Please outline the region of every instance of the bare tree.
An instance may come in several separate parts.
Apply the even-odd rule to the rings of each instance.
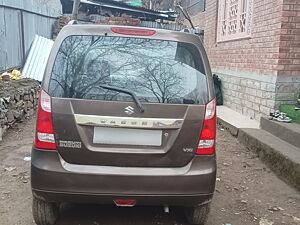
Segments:
[[[108,44],[105,40],[108,37],[82,36],[74,36],[66,39],[60,48],[52,74],[51,79],[55,84],[52,89],[52,92],[63,91],[63,96],[78,98],[83,98],[90,93],[91,89],[99,88],[99,84],[110,83],[110,75],[132,64],[129,59],[124,61],[124,63],[117,67],[111,67],[110,62],[107,61],[107,57],[113,54],[117,51],[121,52],[125,50],[125,46],[130,47],[130,43],[124,43],[123,47],[113,43],[117,43],[119,38],[113,38],[108,41],[112,41]]]
[[[136,65],[140,67],[140,68],[144,68],[144,71],[140,73],[134,84],[136,89],[142,89],[146,92],[150,93],[155,96],[157,102],[164,103],[169,103],[178,100],[183,92],[183,86],[182,88],[183,79],[178,72],[177,73],[174,69],[175,64],[167,63],[163,57],[159,58],[158,56],[154,58],[148,58],[148,60],[143,59],[139,61]]]

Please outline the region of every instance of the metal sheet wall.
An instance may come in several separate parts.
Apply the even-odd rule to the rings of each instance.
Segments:
[[[22,71],[22,75],[25,77],[31,78],[35,79],[39,81],[42,81],[47,62],[51,50],[54,43],[54,41],[44,38],[40,36],[36,35],[29,53],[26,62]]]
[[[35,0],[0,0],[0,71],[16,67],[22,66],[25,60],[26,56],[35,37],[36,34],[47,38],[52,38],[53,25],[56,17],[60,15],[57,10],[52,10]]]
[[[0,7],[0,70],[8,68],[11,66],[17,66],[19,62],[21,62],[23,58],[22,54],[22,50],[20,41],[21,35],[20,13],[18,11],[10,9],[5,9]]]

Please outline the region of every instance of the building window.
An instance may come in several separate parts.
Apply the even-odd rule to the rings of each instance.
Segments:
[[[218,16],[218,20],[217,41],[219,42],[252,37],[251,36],[251,31],[253,11],[253,0],[219,0]]]

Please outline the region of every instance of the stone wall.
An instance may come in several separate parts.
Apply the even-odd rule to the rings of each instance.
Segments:
[[[259,120],[261,116],[269,115],[269,113],[279,109],[281,104],[294,104],[300,93],[300,76],[286,76],[257,74],[249,72],[237,71],[225,69],[213,69],[213,72],[221,78],[223,84],[224,104],[238,112],[255,119]]]
[[[40,86],[38,82],[34,80],[30,79],[21,79],[19,80],[5,81],[0,81],[0,140],[2,140],[2,136],[8,128],[12,126],[14,123],[23,121],[26,118],[34,115],[38,103],[38,99]]]
[[[71,17],[67,16],[63,16],[59,17],[54,23],[53,34],[53,39],[55,40],[58,34],[64,26],[68,24],[71,20]]]
[[[276,99],[275,88],[276,90],[276,76],[257,74],[230,70],[220,69],[215,69],[212,71],[221,78],[222,82],[222,87],[224,98],[224,104],[229,107],[236,111],[245,115],[253,119],[259,120],[261,116],[267,115],[271,112],[274,111]]]

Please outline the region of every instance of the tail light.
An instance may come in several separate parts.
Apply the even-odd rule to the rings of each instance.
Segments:
[[[151,36],[155,34],[157,32],[154,30],[145,29],[129,28],[111,28],[112,32],[119,34],[126,35],[143,36]]]
[[[196,153],[196,155],[210,155],[215,154],[215,147],[216,127],[216,99],[211,100],[206,106],[205,117],[203,124],[202,132],[200,138],[198,146]]]
[[[38,108],[37,119],[36,128],[35,141],[34,145],[36,148],[43,149],[56,149],[56,145],[55,143],[53,126],[52,122],[51,101],[51,97],[42,89],[41,88]]]

